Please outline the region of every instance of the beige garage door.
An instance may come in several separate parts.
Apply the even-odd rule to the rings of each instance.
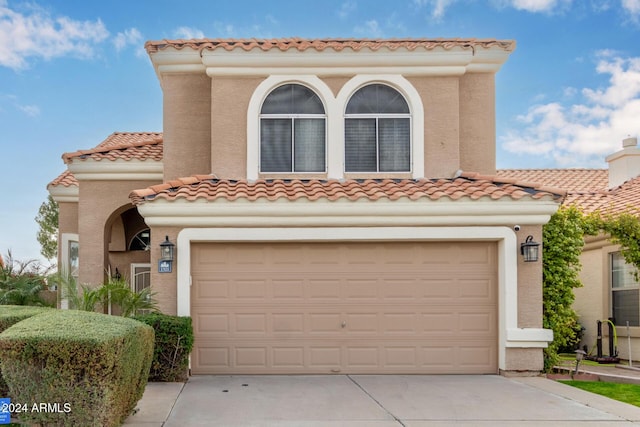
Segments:
[[[193,374],[315,373],[497,373],[497,299],[496,244],[486,242],[304,243],[199,243],[192,245],[191,311],[194,324],[195,343],[191,361]]]

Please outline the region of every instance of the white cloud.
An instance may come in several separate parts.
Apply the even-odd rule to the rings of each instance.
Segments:
[[[377,20],[370,20],[365,22],[364,26],[357,26],[354,30],[355,33],[361,35],[365,37],[374,38],[383,38],[384,34]]]
[[[175,38],[182,39],[198,39],[205,38],[204,33],[200,30],[196,28],[187,27],[183,26],[176,29],[173,34]]]
[[[431,9],[430,16],[433,20],[439,21],[443,18],[446,12],[447,8],[459,0],[413,0],[414,5],[419,8],[426,7]]]
[[[622,6],[625,11],[637,17],[640,13],[640,0],[622,0]]]
[[[38,106],[34,105],[18,105],[17,107],[27,115],[31,117],[35,117],[40,115],[40,109]]]
[[[341,4],[340,8],[337,12],[338,17],[341,19],[345,19],[353,12],[357,9],[357,5],[355,1],[351,0],[347,0]]]
[[[583,88],[573,96],[580,98],[576,104],[568,105],[558,102],[534,105],[524,114],[517,118],[522,125],[520,130],[510,129],[500,138],[503,148],[508,151],[520,154],[537,155],[554,160],[559,166],[584,166],[603,165],[604,157],[620,149],[622,139],[640,134],[640,58],[626,58],[619,56],[614,56],[609,52],[602,52],[595,71],[609,77],[605,88]]]
[[[569,8],[574,0],[493,0],[493,4],[499,7],[511,7],[517,10],[520,10],[532,13],[550,13],[563,12]]]
[[[114,37],[113,42],[116,49],[119,52],[124,49],[128,46],[133,46],[139,49],[143,43],[143,37],[139,30],[135,28],[125,30],[124,32],[118,32],[116,36]]]
[[[52,17],[49,12],[30,3],[29,9],[24,12],[18,12],[10,8],[5,0],[0,0],[0,65],[17,70],[27,68],[29,58],[41,58],[47,60],[58,57],[69,56],[88,58],[95,56],[95,46],[107,38],[109,33],[100,19],[93,21],[77,21],[65,16],[59,17]]]

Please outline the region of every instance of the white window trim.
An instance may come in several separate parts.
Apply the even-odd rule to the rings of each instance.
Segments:
[[[132,263],[130,266],[130,285],[132,292],[136,292],[136,285],[135,281],[136,275],[136,268],[142,268],[146,267],[149,268],[149,275],[151,272],[151,264],[149,263]],[[144,274],[142,273],[137,273],[140,274]]]
[[[314,75],[298,75],[294,76],[280,75],[269,77],[259,84],[251,97],[247,111],[247,180],[258,180],[260,173],[260,126],[261,108],[264,101],[269,94],[276,88],[285,84],[301,84],[313,90],[319,97],[325,108],[326,144],[326,156],[325,165],[329,175],[329,151],[330,141],[335,137],[331,130],[334,126],[331,122],[331,117],[336,115],[333,111],[336,107],[335,99],[331,90],[321,79]]]
[[[61,264],[61,272],[65,278],[70,274],[67,268],[69,264],[69,242],[79,242],[79,235],[75,233],[61,233],[61,244],[60,248],[61,256],[60,262]],[[60,290],[61,299],[60,301],[61,309],[69,309],[69,300],[66,296],[66,289],[62,286]]]
[[[262,103],[271,91],[284,84],[293,84],[298,83],[306,86],[313,90],[320,98],[326,109],[326,156],[327,177],[331,179],[340,179],[344,177],[344,118],[347,102],[358,89],[368,84],[377,83],[389,85],[401,93],[409,105],[411,116],[411,176],[415,179],[424,177],[424,110],[422,100],[419,93],[411,83],[401,75],[373,74],[357,75],[344,84],[336,97],[327,84],[315,75],[273,75],[268,77],[257,86],[250,99],[247,111],[247,179],[251,181],[259,179],[260,139],[260,114]]]
[[[330,144],[329,149],[334,151],[329,154],[331,158],[337,158],[340,163],[340,179],[344,176],[344,126],[346,107],[348,102],[356,91],[367,85],[376,83],[387,85],[397,90],[403,95],[409,106],[411,127],[411,172],[412,178],[416,179],[424,177],[424,108],[420,95],[412,84],[401,75],[369,74],[371,75],[358,75],[349,80],[341,89],[336,98],[341,110],[339,119],[335,120],[340,144]]]

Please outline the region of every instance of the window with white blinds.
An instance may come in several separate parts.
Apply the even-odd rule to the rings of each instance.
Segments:
[[[404,97],[396,90],[388,86],[380,84],[371,84],[360,89],[352,95],[347,105],[345,115],[345,172],[411,172],[411,118],[408,105]]]
[[[285,84],[272,91],[266,98],[262,106],[260,118],[260,171],[266,173],[309,172],[326,172],[326,116],[323,104],[320,99],[310,88],[297,84]]]

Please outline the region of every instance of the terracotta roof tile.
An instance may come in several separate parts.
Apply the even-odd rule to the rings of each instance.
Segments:
[[[129,196],[133,203],[137,205],[156,199],[163,199],[171,201],[179,199],[191,201],[203,199],[209,201],[246,199],[252,201],[263,199],[273,201],[283,199],[293,201],[300,199],[313,200],[326,199],[332,201],[343,199],[354,201],[362,199],[371,200],[385,199],[394,200],[405,198],[412,200],[424,199],[437,200],[447,198],[451,200],[489,198],[495,200],[506,198],[514,200],[526,198],[533,199],[560,199],[562,194],[522,187],[512,184],[506,184],[483,178],[477,179],[471,176],[448,179],[373,179],[351,180],[318,180],[280,179],[251,181],[243,180],[221,180],[211,176],[189,177],[134,191]]]
[[[78,182],[74,175],[70,171],[66,170],[51,182],[47,186],[62,186],[67,187],[74,186],[78,186]]]
[[[497,46],[506,51],[514,51],[516,42],[512,40],[478,39],[470,38],[466,39],[458,38],[444,39],[440,38],[428,39],[345,39],[338,38],[318,39],[288,38],[266,39],[206,39],[188,39],[149,41],[145,42],[145,48],[149,54],[171,47],[177,49],[189,48],[200,51],[205,49],[210,50],[223,49],[229,51],[237,49],[248,51],[258,49],[265,51],[273,49],[284,51],[294,49],[301,51],[312,49],[319,51],[330,49],[337,51],[348,49],[355,51],[366,49],[374,51],[384,48],[392,50],[403,48],[410,50],[422,49],[427,50],[432,50],[436,48],[451,49],[455,47],[461,47],[465,49],[473,49],[477,47],[488,48]]]
[[[540,183],[559,188],[564,188],[570,192],[581,191],[593,191],[606,189],[608,186],[608,171],[605,169],[505,169],[496,171],[499,179],[514,179],[518,181],[528,181]]]
[[[89,158],[100,161],[104,159],[111,160],[129,160],[136,159],[144,161],[150,159],[156,161],[161,161],[163,156],[163,143],[162,133],[114,133],[93,149],[77,151],[63,154],[62,158],[65,163],[70,163],[75,160],[85,160]]]
[[[604,169],[534,169],[532,170],[502,170],[498,171],[499,178],[504,176],[515,179],[529,179],[536,180],[542,184],[540,188],[544,188],[544,184],[552,185],[567,188],[567,196],[563,202],[564,206],[576,206],[586,213],[591,213],[597,211],[614,214],[624,212],[631,212],[640,215],[640,176],[629,180],[617,187],[608,189],[608,171]]]

